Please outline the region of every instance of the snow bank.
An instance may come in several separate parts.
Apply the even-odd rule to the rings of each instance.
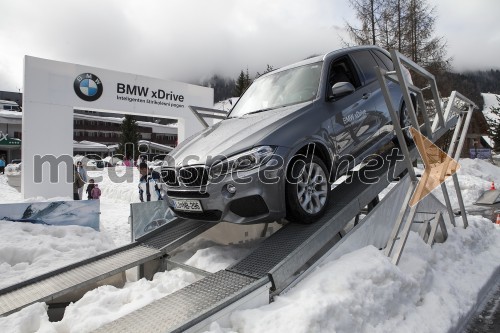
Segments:
[[[500,168],[484,160],[478,159],[459,159],[460,168],[458,171],[458,176],[463,200],[467,209],[477,209],[478,207],[472,204],[479,198],[482,193],[490,188],[492,181],[494,181],[496,185],[500,185]],[[454,187],[452,177],[450,177],[446,180],[446,184],[452,205],[455,209],[459,208],[457,197]],[[433,191],[433,192],[440,201],[444,202],[444,198],[440,186]]]
[[[500,229],[483,217],[472,216],[468,219],[471,224],[469,229],[453,228],[446,243],[435,245],[432,249],[421,240],[416,233],[411,232],[399,266],[395,266],[378,250],[370,246],[348,254],[335,261],[324,264],[285,295],[278,296],[273,303],[259,308],[236,312],[231,315],[231,328],[222,328],[216,324],[211,325],[211,332],[407,332],[447,332],[475,303],[478,292],[500,263]]]
[[[20,192],[13,187],[10,186],[7,181],[7,177],[4,175],[0,175],[0,203],[6,203],[21,202],[22,200],[22,196]]]
[[[98,232],[91,228],[76,226],[50,226],[28,223],[0,221],[0,288],[5,287],[69,264],[91,257],[115,247],[113,241],[107,234]]]

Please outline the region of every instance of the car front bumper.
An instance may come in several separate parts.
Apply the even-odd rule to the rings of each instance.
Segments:
[[[213,182],[209,181],[205,186],[191,187],[180,184],[176,186],[162,185],[167,193],[167,201],[169,206],[179,217],[200,220],[216,222],[222,221],[239,224],[250,224],[276,221],[284,217],[286,213],[285,202],[285,174],[281,157],[273,157],[269,162],[252,170],[224,175],[223,179]],[[202,208],[203,212],[188,211],[176,209],[173,201],[192,200],[198,201]],[[227,189],[233,185],[234,193]]]

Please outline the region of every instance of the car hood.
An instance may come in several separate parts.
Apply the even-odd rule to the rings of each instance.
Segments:
[[[215,157],[223,156],[228,157],[251,148],[258,145],[273,132],[287,123],[309,108],[313,102],[309,102],[248,115],[238,118],[228,118],[200,132],[185,140],[179,145],[169,154],[174,160],[176,165],[197,165],[201,164],[210,165]],[[277,145],[282,145],[280,142],[271,143]]]

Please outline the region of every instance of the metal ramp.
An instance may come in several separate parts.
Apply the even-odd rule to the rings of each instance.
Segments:
[[[59,297],[91,286],[97,282],[134,267],[139,266],[163,256],[168,252],[217,224],[196,221],[176,219],[149,234],[145,235],[136,242],[85,260],[36,277],[15,285],[0,290],[0,316],[8,315],[36,302],[50,302]]]
[[[213,315],[250,293],[264,287],[268,281],[267,278],[259,280],[222,270],[192,284],[115,321],[99,328],[94,332],[110,332],[131,333],[146,332],[150,333],[159,332],[182,332],[199,323],[203,320],[202,314],[206,317]]]
[[[342,183],[334,189],[333,197],[342,197],[341,201],[332,202],[324,216],[318,221],[310,225],[288,224],[269,237],[256,249],[241,261],[226,269],[210,275],[189,286],[152,303],[117,320],[102,326],[95,332],[194,332],[205,329],[214,320],[223,317],[221,313],[236,307],[240,309],[245,307],[247,303],[256,305],[269,303],[269,291],[280,292],[296,278],[297,272],[319,253],[323,253],[332,246],[331,242],[345,226],[350,221],[384,189],[392,180],[388,175],[399,175],[406,167],[401,163],[391,164],[386,162],[382,167],[370,175],[379,178],[378,182],[371,184],[364,183],[357,177],[351,177],[351,184]],[[417,157],[416,147],[409,150],[413,159]],[[252,303],[252,297],[258,297],[262,303]],[[447,130],[443,127],[442,134]]]

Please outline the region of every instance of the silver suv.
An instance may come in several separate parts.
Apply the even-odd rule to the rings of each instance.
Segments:
[[[393,71],[393,65],[387,51],[374,46],[364,46],[338,50],[278,69],[260,77],[250,86],[224,120],[185,140],[170,153],[162,167],[163,184],[170,207],[180,217],[208,221],[225,221],[235,223],[257,223],[275,221],[283,218],[300,223],[312,223],[323,214],[331,197],[331,183],[341,174],[347,171],[347,164],[341,163],[343,156],[350,156],[355,165],[394,138],[392,122],[376,76],[376,66]],[[400,86],[390,81],[389,89],[393,104],[399,107],[403,128],[408,122]]]

